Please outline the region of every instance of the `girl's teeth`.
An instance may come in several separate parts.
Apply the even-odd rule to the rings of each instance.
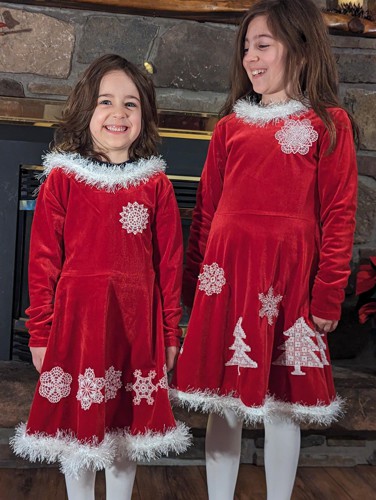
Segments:
[[[126,130],[126,127],[118,126],[107,126],[106,128],[111,131],[117,132],[121,132]]]

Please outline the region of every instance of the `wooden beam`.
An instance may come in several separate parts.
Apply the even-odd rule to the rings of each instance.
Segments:
[[[49,0],[14,0],[7,3],[19,4],[21,3],[49,7],[72,8],[143,15],[164,16],[201,21],[218,22],[225,22],[233,24],[237,24],[244,12],[248,10],[257,0],[216,0],[212,1],[206,0],[67,0],[63,1]],[[329,29],[351,35],[376,37],[376,22],[348,15],[327,12],[323,12],[324,20]],[[375,9],[376,0],[368,0],[371,7]]]

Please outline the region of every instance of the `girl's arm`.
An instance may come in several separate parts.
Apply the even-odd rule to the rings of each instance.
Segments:
[[[62,188],[60,184],[65,176],[59,171],[54,170],[48,177],[41,187],[38,197],[32,226],[29,261],[29,286],[30,306],[26,312],[30,317],[26,325],[30,333],[29,345],[32,351],[34,363],[39,372],[44,358],[44,350],[47,346],[53,315],[53,307],[55,291],[58,279],[60,275],[64,255],[63,238],[63,232],[65,216],[65,210],[62,199]]]
[[[224,168],[226,161],[226,154],[224,136],[224,127],[217,126],[210,142],[207,156],[197,193],[196,202],[191,226],[183,278],[183,301],[186,306],[190,308],[192,307],[195,292],[199,273],[204,257],[208,237],[212,221],[222,193],[223,183]]]
[[[320,205],[321,235],[321,243],[319,269],[315,279],[312,292],[311,311],[312,316],[327,322],[324,326],[321,322],[321,329],[332,330],[334,323],[340,319],[341,311],[341,304],[344,298],[344,292],[350,272],[350,264],[355,226],[356,201],[357,193],[357,176],[356,157],[351,124],[346,112],[338,109],[333,116],[336,125],[337,139],[336,148],[328,155],[324,155],[329,143],[329,138],[326,130],[320,149],[320,154],[318,170],[318,189]]]
[[[164,331],[164,338],[166,351],[167,370],[171,370],[180,345],[181,330],[179,326],[181,315],[181,308],[180,304],[183,257],[183,248],[181,222],[178,208],[172,185],[168,179],[163,176],[163,181],[159,186],[159,190],[153,226],[153,238],[154,266],[162,300]]]

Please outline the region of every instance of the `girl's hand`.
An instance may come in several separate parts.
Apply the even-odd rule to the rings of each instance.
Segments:
[[[177,357],[179,352],[179,348],[175,346],[171,346],[166,348],[166,360],[167,372],[168,372],[172,371],[175,365]]]
[[[41,370],[43,363],[46,351],[46,347],[30,347],[30,349],[32,356],[32,360],[35,367],[38,372],[41,373]]]
[[[335,330],[338,324],[338,321],[335,321],[323,319],[312,315],[312,319],[315,325],[317,330],[321,333],[327,333],[331,332]]]

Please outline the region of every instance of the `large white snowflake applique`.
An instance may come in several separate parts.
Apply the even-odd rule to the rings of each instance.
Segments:
[[[62,368],[58,366],[54,366],[49,372],[43,372],[40,377],[39,394],[43,397],[47,398],[49,402],[54,403],[58,403],[62,398],[66,397],[70,394],[71,388],[72,376],[68,373],[64,372]]]
[[[259,293],[258,296],[262,304],[262,306],[259,312],[259,316],[262,318],[266,316],[268,321],[268,325],[273,325],[273,318],[278,316],[279,311],[278,308],[278,303],[282,301],[283,296],[279,295],[274,295],[274,290],[272,286],[269,289],[267,294]]]
[[[298,153],[304,155],[308,153],[309,149],[318,138],[318,134],[314,129],[309,119],[295,120],[287,119],[284,123],[283,127],[274,135],[281,147],[281,151],[287,154]]]
[[[79,388],[76,396],[77,400],[81,402],[81,409],[88,410],[94,402],[98,404],[103,401],[104,397],[101,391],[105,385],[105,379],[101,377],[96,378],[93,368],[86,368],[84,375],[80,374],[78,380],[79,384]]]
[[[138,233],[142,233],[147,226],[149,217],[148,209],[144,205],[137,202],[131,203],[129,202],[126,207],[122,206],[123,210],[118,214],[122,217],[118,220],[122,223],[122,228],[126,230],[128,234],[129,233],[137,234]]]
[[[120,371],[116,371],[112,365],[105,373],[105,401],[115,398],[117,392],[122,386],[121,378],[122,372]]]
[[[154,370],[150,370],[148,375],[145,377],[142,376],[141,370],[135,370],[133,374],[136,378],[136,380],[133,384],[128,382],[125,387],[126,391],[133,391],[137,394],[133,398],[133,403],[138,406],[144,398],[148,404],[151,405],[154,403],[154,399],[152,396],[153,392],[158,390],[158,385],[155,385],[152,380],[156,377],[156,373]]]
[[[203,266],[203,272],[198,276],[199,282],[198,289],[202,291],[209,296],[221,293],[223,286],[227,283],[224,274],[224,270],[216,263],[212,264]]]

